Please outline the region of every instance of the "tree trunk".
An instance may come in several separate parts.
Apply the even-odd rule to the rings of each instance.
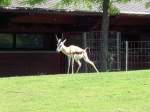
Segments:
[[[102,24],[101,28],[102,34],[101,41],[102,39],[101,44],[101,59],[102,57],[101,66],[101,70],[103,71],[107,71],[107,67],[108,67],[107,63],[108,55],[108,42],[109,28],[109,18],[110,20],[109,15],[110,17],[109,12],[109,6],[110,0],[103,0],[103,9],[102,20]]]

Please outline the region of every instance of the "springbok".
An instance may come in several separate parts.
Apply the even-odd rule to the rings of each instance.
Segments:
[[[62,40],[63,39],[58,39],[57,34],[56,37],[57,43],[57,47],[56,51],[59,52],[61,52],[65,54],[68,58],[68,66],[67,73],[69,74],[70,67],[70,63],[72,63],[72,75],[74,72],[74,61],[77,62],[78,66],[77,70],[76,71],[77,74],[80,69],[82,64],[81,64],[80,60],[83,59],[85,59],[83,60],[93,66],[97,73],[99,72],[95,65],[88,57],[87,52],[86,53],[87,48],[83,49],[77,46],[73,45],[68,46],[68,47],[63,44],[67,41],[66,39]]]

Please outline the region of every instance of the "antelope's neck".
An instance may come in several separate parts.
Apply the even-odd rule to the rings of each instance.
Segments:
[[[69,55],[70,54],[70,50],[69,47],[64,46],[62,50],[62,51],[65,55]]]

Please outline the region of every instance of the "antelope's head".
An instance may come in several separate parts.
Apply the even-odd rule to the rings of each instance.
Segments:
[[[64,41],[61,37],[59,40],[56,34],[57,46],[56,52],[57,51],[58,52],[62,51],[63,47],[64,49],[64,43],[68,40],[65,39]]]
[[[62,51],[65,45],[64,44],[66,41],[66,39],[62,41],[57,45],[57,47],[56,51],[58,52]]]

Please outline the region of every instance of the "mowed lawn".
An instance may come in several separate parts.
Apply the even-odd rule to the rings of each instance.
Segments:
[[[66,75],[30,76],[22,77],[18,77],[0,78],[0,112],[149,112],[150,110],[150,70],[141,71],[119,72],[113,72],[94,74],[95,73],[87,74],[76,74],[68,76]]]

